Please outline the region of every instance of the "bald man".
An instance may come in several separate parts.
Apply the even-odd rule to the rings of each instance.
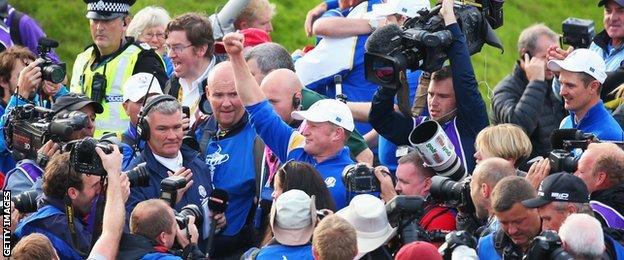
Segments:
[[[199,143],[203,158],[209,169],[205,174],[212,176],[215,187],[225,190],[229,195],[229,204],[225,216],[231,218],[223,231],[216,236],[213,246],[212,257],[230,257],[239,256],[251,246],[253,241],[251,220],[254,213],[254,198],[256,194],[256,176],[260,175],[256,163],[261,162],[264,144],[256,137],[256,133],[248,120],[248,116],[237,94],[234,82],[234,74],[230,61],[225,61],[216,65],[207,78],[206,96],[214,113],[198,127]]]
[[[605,226],[613,228],[624,229],[624,188],[624,151],[615,144],[611,143],[592,143],[588,147],[579,160],[577,170],[574,174],[581,178],[585,183],[590,193],[590,203],[596,214],[596,218]]]

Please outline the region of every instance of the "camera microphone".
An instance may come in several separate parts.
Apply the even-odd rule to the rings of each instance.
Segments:
[[[38,45],[43,46],[54,48],[58,47],[59,45],[60,44],[56,41],[45,37],[43,37],[38,40]]]
[[[220,189],[213,189],[213,190],[207,202],[209,210],[214,214],[212,215],[224,213],[227,209],[229,196],[226,190]],[[207,254],[210,254],[212,246],[214,240],[216,225],[214,219],[211,219],[210,224],[210,228],[209,235],[207,241],[207,245],[206,250]]]
[[[365,44],[365,48],[366,52],[385,54],[389,54],[390,53],[401,46],[401,38],[402,30],[398,25],[394,24],[390,24],[379,28],[374,31],[368,38]]]

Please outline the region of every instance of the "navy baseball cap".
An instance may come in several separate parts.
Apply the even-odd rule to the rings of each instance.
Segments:
[[[86,96],[82,94],[74,93],[71,92],[66,95],[59,97],[52,106],[52,110],[53,110],[55,114],[61,112],[59,111],[65,110],[72,111],[79,110],[85,106],[92,105],[96,114],[101,114],[103,111],[103,107],[101,104],[91,100],[91,99]]]
[[[538,191],[538,197],[522,201],[523,205],[528,208],[537,208],[545,205],[551,202],[557,201],[579,203],[589,203],[590,199],[589,200],[590,195],[587,187],[583,180],[576,176],[569,173],[562,172],[548,175],[540,184]]]
[[[598,4],[599,8],[601,6],[603,6],[610,0],[600,0]],[[619,5],[624,7],[624,0],[612,0],[615,2]]]

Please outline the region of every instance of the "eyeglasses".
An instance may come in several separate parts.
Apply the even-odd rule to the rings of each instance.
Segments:
[[[165,44],[165,49],[167,53],[171,52],[178,53],[178,54],[182,52],[185,49],[194,45],[190,44],[186,46],[180,45],[172,46]]]
[[[144,33],[139,34],[145,38],[149,39],[153,39],[155,36],[158,39],[163,39],[165,38],[165,34],[163,33]]]

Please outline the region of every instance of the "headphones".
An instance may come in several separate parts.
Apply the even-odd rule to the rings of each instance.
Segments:
[[[148,122],[146,117],[151,109],[158,104],[162,102],[169,101],[177,101],[176,97],[166,94],[161,94],[152,99],[142,107],[138,115],[139,117],[136,128],[137,134],[141,140],[147,141],[149,139],[150,131]]]
[[[296,96],[298,94],[293,94],[292,101],[292,106],[294,110],[300,109],[299,108],[301,104],[301,98],[300,98]]]

